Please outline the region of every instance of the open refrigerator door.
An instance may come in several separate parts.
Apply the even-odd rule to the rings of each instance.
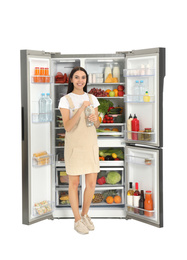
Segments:
[[[130,195],[127,191],[126,200],[126,204],[127,218],[131,218],[150,224],[154,225],[158,227],[163,227],[163,211],[162,176],[162,149],[155,149],[138,147],[134,147],[126,146],[125,151],[125,167],[126,171],[125,176],[125,186],[128,191],[129,183],[133,184],[138,183],[139,194],[133,195],[134,199],[133,204]],[[143,204],[141,205],[139,200],[143,191],[144,200],[143,198]],[[136,203],[135,199],[139,201]]]
[[[149,52],[147,53],[135,51],[131,53],[127,54],[125,68],[123,74],[125,78],[126,86],[126,92],[124,96],[124,100],[126,107],[126,128],[125,132],[126,134],[125,139],[127,143],[133,144],[137,144],[149,146],[161,147],[162,145],[163,132],[162,129],[162,107],[163,85],[163,81],[161,73],[161,61],[162,55],[160,55],[158,49],[152,51],[153,53]],[[130,120],[136,119],[136,123],[132,125],[127,123],[129,118],[133,118]]]
[[[51,183],[52,165],[54,162],[54,157],[51,151],[51,129],[52,113],[42,112],[39,108],[39,101],[41,97],[41,93],[50,93],[50,83],[51,79],[50,74],[50,55],[46,55],[41,53],[29,53],[26,51],[21,51],[21,66],[26,68],[21,70],[22,104],[23,117],[22,122],[22,149],[23,163],[22,167],[23,183],[23,224],[29,224],[48,218],[52,218],[53,204],[52,200]],[[45,70],[47,71],[45,76]]]

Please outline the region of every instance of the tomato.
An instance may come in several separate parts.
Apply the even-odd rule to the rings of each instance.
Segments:
[[[103,123],[107,123],[107,121],[104,117],[103,122]]]

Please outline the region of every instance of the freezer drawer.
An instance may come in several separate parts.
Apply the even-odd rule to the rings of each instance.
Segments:
[[[137,182],[139,186],[139,192],[142,191],[144,192],[144,199],[146,191],[151,191],[152,195],[153,207],[151,208],[140,208],[139,199],[137,203],[137,197],[133,196],[130,204],[127,203],[128,199],[126,194],[126,204],[127,218],[133,218],[159,227],[163,227],[163,208],[162,171],[162,149],[155,149],[139,147],[134,147],[126,146],[125,151],[125,170],[126,168],[125,182],[126,190],[128,190],[129,182],[132,182],[133,186],[133,189],[135,189],[135,183]],[[136,200],[136,205],[134,204]],[[145,206],[145,200],[144,203]]]

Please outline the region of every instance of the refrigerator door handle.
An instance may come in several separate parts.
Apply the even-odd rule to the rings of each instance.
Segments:
[[[22,107],[22,112],[21,110],[22,114],[22,141],[24,141],[24,107]]]

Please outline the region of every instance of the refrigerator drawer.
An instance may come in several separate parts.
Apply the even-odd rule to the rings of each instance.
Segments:
[[[97,129],[96,129],[98,137],[105,138],[117,138],[122,137],[120,138],[124,137],[124,123],[112,124],[108,123],[110,124],[101,124],[99,128]]]
[[[111,186],[116,187],[123,186],[125,181],[124,180],[124,168],[120,168],[113,167],[109,168],[100,168],[100,172],[98,174],[97,178],[97,182],[96,187],[107,187],[113,185]]]
[[[106,166],[104,167],[111,166],[113,167],[118,166],[124,166],[124,144],[123,147],[99,147],[99,154],[100,166]]]
[[[70,205],[68,192],[68,188],[59,188],[57,189],[56,190],[56,207],[71,207]],[[78,190],[79,204],[79,208],[81,205],[81,188],[79,188]]]
[[[65,167],[59,168],[58,166],[56,169],[56,186],[64,188],[68,188],[69,184],[69,178],[66,172],[66,171]],[[82,182],[82,176],[80,176],[80,182],[79,187],[81,187],[81,185],[80,185]]]
[[[96,186],[94,196],[93,198],[90,207],[124,207],[125,205],[125,191],[124,187],[119,187],[115,189],[113,189],[115,188],[110,186],[110,187],[101,188],[97,187]]]

